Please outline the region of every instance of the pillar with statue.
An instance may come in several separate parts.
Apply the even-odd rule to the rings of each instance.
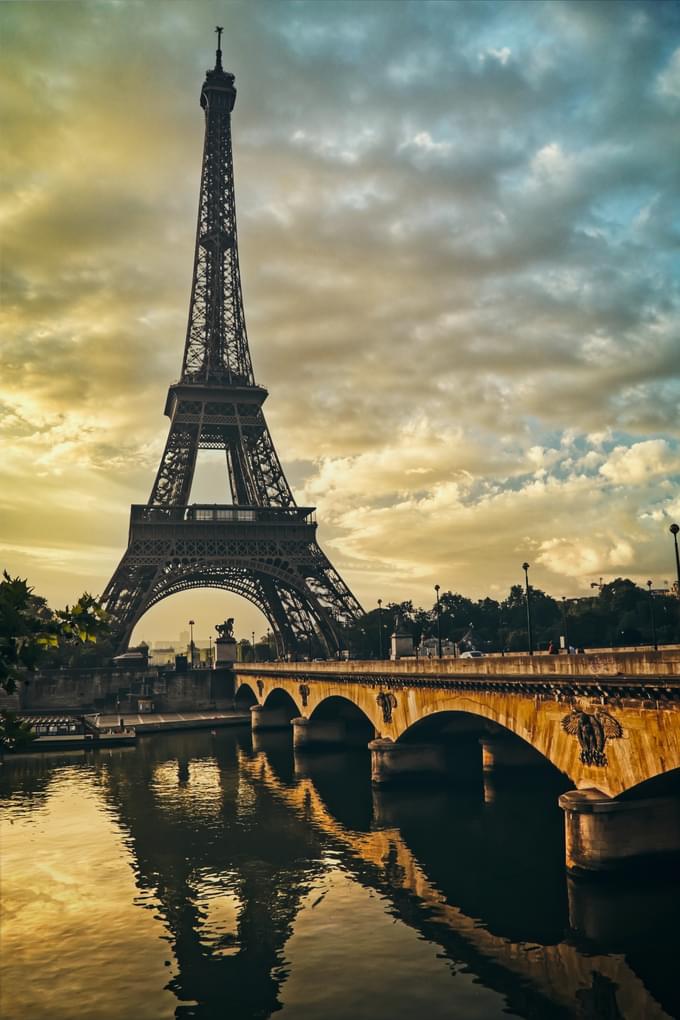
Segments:
[[[214,664],[215,668],[229,667],[236,661],[237,657],[236,651],[237,647],[237,643],[233,632],[234,622],[234,618],[228,618],[224,623],[216,625],[215,629],[218,633],[218,637],[215,641],[215,660]]]

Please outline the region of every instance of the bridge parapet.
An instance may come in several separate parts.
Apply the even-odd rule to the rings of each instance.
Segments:
[[[238,671],[257,671],[264,668],[285,673],[317,673],[321,675],[356,674],[373,674],[416,677],[442,676],[461,677],[473,676],[534,677],[558,676],[581,677],[658,677],[680,678],[680,648],[658,650],[589,652],[581,654],[535,654],[491,655],[480,658],[464,659],[460,658],[381,660],[345,660],[316,662],[245,664],[238,664]]]

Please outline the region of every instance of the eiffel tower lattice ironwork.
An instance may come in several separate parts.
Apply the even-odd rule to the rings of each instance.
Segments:
[[[280,653],[310,648],[313,635],[329,652],[338,649],[338,625],[351,622],[362,612],[360,605],[317,543],[314,509],[297,506],[279,461],[261,408],[268,392],[255,383],[246,332],[238,256],[230,118],[236,98],[234,76],[223,69],[219,30],[215,68],[207,72],[200,99],[205,115],[205,133],[192,289],[181,379],[169,389],[165,412],[170,419],[169,434],[148,504],[132,506],[128,548],[101,598],[119,626],[121,646],[126,645],[135,624],[148,609],[170,595],[193,588],[212,587],[229,590],[245,597],[262,611],[273,629]],[[224,450],[233,503],[228,505],[188,504],[198,449]]]

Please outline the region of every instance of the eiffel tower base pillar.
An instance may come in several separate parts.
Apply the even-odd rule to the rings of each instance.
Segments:
[[[572,790],[560,796],[559,805],[565,813],[566,868],[574,876],[591,876],[600,873],[643,873],[647,870],[674,869],[680,860],[680,797],[662,797],[637,800],[614,800],[596,790]]]

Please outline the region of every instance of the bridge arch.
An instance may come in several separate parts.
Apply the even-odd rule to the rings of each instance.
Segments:
[[[322,698],[314,707],[309,717],[311,723],[317,722],[334,721],[342,722],[346,728],[359,742],[365,738],[366,745],[375,735],[375,721],[370,718],[363,706],[359,705],[354,699],[337,694],[333,694]]]
[[[262,705],[265,710],[280,710],[282,714],[286,714],[291,719],[301,716],[301,708],[291,690],[280,687],[275,687],[268,692],[263,701]]]
[[[638,783],[625,789],[615,800],[634,800],[667,796],[680,796],[680,761],[675,767],[671,764],[670,768],[660,769]]]
[[[446,736],[469,735],[478,738],[491,732],[495,725],[483,716],[462,710],[443,708],[439,710],[424,714],[401,731],[397,738],[396,743],[419,742],[434,737]]]
[[[399,730],[396,740],[415,739],[416,727],[424,726],[430,720],[445,714],[452,718],[467,719],[471,733],[475,726],[479,727],[481,736],[485,734],[490,738],[495,734],[519,739],[536,756],[538,761],[542,758],[557,771],[567,776],[576,786],[578,777],[571,765],[571,759],[565,756],[563,741],[553,741],[551,729],[533,726],[522,720],[511,701],[496,703],[490,700],[479,700],[464,693],[452,692],[434,704],[426,703],[421,705],[420,710],[408,724]],[[598,790],[597,780],[590,784]]]
[[[258,698],[252,686],[249,682],[241,680],[234,694],[234,705],[238,708],[248,708],[254,705],[258,704]]]
[[[491,721],[486,717],[459,710],[443,709],[424,716],[403,730],[395,743],[397,747],[409,745],[438,745],[452,775],[468,775],[485,773],[487,783],[491,772],[496,777],[522,775],[522,783],[537,781],[542,782],[553,780],[559,787],[567,788],[572,784],[563,771],[557,768],[550,758],[534,745],[510,729]]]

